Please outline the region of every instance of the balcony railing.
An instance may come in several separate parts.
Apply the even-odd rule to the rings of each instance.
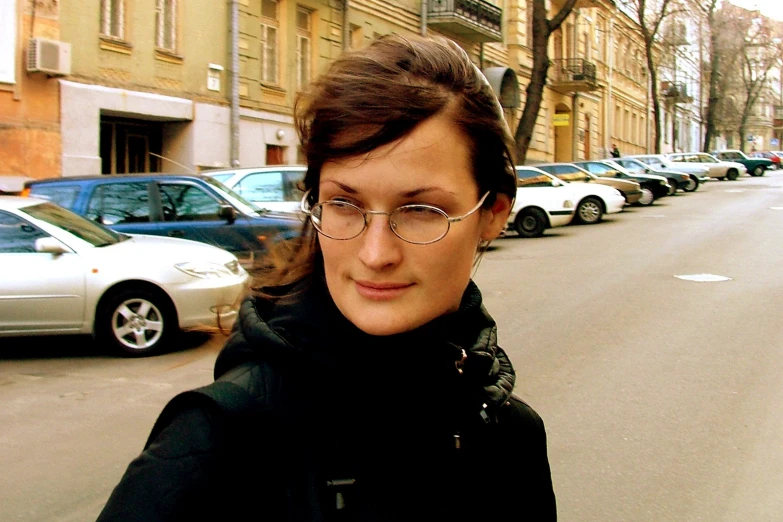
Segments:
[[[566,94],[577,92],[584,92],[596,90],[598,87],[596,69],[596,65],[592,62],[579,58],[571,58],[569,59],[556,59],[551,62],[550,71],[550,75],[551,85],[553,89],[561,93]]]
[[[693,101],[693,97],[688,94],[687,87],[685,84],[668,82],[662,82],[660,93],[667,102],[675,104],[685,103],[689,103]]]
[[[428,0],[427,24],[436,26],[443,31],[475,43],[486,42],[502,42],[502,9],[488,2],[481,0]]]

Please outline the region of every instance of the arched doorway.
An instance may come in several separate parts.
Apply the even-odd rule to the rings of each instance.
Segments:
[[[572,135],[571,108],[561,102],[555,108],[553,123],[555,138],[555,152],[554,157],[555,162],[569,162],[573,160],[572,155]]]

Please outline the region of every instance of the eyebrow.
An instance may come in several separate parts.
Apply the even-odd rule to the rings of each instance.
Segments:
[[[401,196],[407,198],[412,198],[424,193],[433,192],[443,192],[452,195],[456,195],[456,193],[438,186],[426,186],[414,190],[400,193]],[[358,190],[353,188],[338,181],[332,180],[323,180],[324,183],[331,183],[337,186],[342,190],[351,194],[359,194]]]

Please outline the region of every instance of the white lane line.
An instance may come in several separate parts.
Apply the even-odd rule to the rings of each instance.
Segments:
[[[728,281],[733,279],[725,276],[702,273],[703,274],[677,275],[673,276],[683,280],[698,282],[715,282]]]

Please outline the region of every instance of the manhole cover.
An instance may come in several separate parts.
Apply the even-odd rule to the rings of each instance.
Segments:
[[[732,279],[724,276],[709,274],[691,274],[689,275],[675,275],[675,277],[684,280],[698,282],[714,282],[727,281]]]

